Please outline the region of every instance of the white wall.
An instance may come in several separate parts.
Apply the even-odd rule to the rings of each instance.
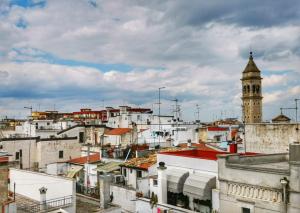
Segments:
[[[192,171],[196,171],[197,173],[197,170],[205,173],[217,175],[218,171],[218,165],[217,161],[195,158],[178,156],[166,154],[158,154],[157,157],[157,166],[159,162],[165,162],[166,167],[182,168],[185,169]]]
[[[141,192],[143,193],[143,197],[148,197],[151,195],[149,194],[150,192],[149,178],[138,178],[137,181],[137,192]]]
[[[68,167],[67,163],[52,163],[47,165],[47,169],[46,173],[52,175],[57,175],[66,174],[68,169]]]
[[[97,174],[96,167],[97,169],[97,164],[85,164],[84,167],[85,182],[84,183],[86,187],[87,185],[87,175],[89,175],[90,185],[90,187],[96,187],[98,179],[97,181]]]
[[[40,202],[40,194],[39,190],[41,187],[45,187],[48,189],[46,195],[47,200],[64,197],[67,196],[76,195],[75,187],[75,183],[72,179],[55,176],[34,172],[24,170],[20,170],[12,168],[11,167],[9,173],[11,182],[10,186],[10,190],[13,191],[14,183],[16,183],[16,193],[27,197]]]
[[[116,205],[121,206],[122,210],[122,212],[135,212],[136,206],[136,191],[121,187],[112,185],[110,187],[110,192],[113,193],[113,199],[112,203]]]

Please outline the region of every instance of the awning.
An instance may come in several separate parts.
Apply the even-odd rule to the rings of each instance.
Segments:
[[[212,189],[216,187],[216,177],[212,175],[204,174],[191,174],[186,180],[184,184],[183,190],[183,194],[200,200],[210,200],[211,198]]]
[[[82,169],[83,169],[83,166],[72,165],[72,166],[68,172],[67,175],[68,178],[74,178],[75,175]]]
[[[169,169],[171,170],[167,170],[167,181],[168,191],[175,193],[182,193],[183,189],[183,186],[185,181],[189,175],[189,172],[187,171],[181,170],[177,170]]]
[[[109,173],[120,169],[120,166],[118,166],[122,163],[120,162],[109,162],[107,163],[106,163],[98,165],[98,168],[97,166],[96,171],[105,173]]]

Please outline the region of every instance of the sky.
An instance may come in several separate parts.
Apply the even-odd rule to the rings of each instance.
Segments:
[[[132,105],[138,107],[150,107],[157,113],[158,105],[158,87],[165,87],[161,92],[161,108],[163,114],[171,114],[174,107],[174,99],[179,99],[184,120],[193,120],[198,118],[196,105],[199,105],[199,120],[206,121],[228,117],[241,117],[241,75],[248,61],[249,51],[253,51],[254,59],[263,76],[263,118],[268,121],[280,113],[280,107],[295,107],[294,99],[300,97],[300,0],[254,0],[250,1],[230,0],[164,0],[105,0],[0,0],[0,117],[6,116],[16,118],[24,117],[29,113],[25,106],[32,106],[34,110],[56,110],[70,112],[85,108],[100,109],[106,106]],[[294,111],[285,110],[284,113],[294,119]]]

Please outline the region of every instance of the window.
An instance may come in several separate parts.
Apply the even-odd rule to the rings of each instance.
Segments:
[[[16,152],[15,157],[16,160],[19,160],[19,152]]]
[[[242,208],[242,213],[251,213],[251,210],[249,208],[243,207]]]
[[[255,93],[256,89],[255,85],[252,85],[252,92]]]
[[[132,169],[130,169],[130,173],[132,173]]]
[[[49,124],[51,123],[47,122],[47,126],[51,125]]]
[[[127,175],[127,169],[125,168],[124,167],[123,172],[124,177],[128,176]]]
[[[260,91],[260,86],[258,85],[256,85],[256,92],[259,93]]]
[[[142,176],[142,171],[138,170],[137,171],[137,178],[141,178]]]
[[[158,184],[158,180],[157,179],[153,179],[153,186],[157,186]]]
[[[84,143],[84,132],[79,132],[79,143]]]
[[[243,87],[243,92],[246,93],[246,86]]]
[[[63,151],[59,151],[59,157],[60,159],[63,158]]]

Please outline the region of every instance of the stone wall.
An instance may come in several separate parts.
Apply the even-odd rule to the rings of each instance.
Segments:
[[[0,164],[0,207],[3,202],[7,201],[8,195],[8,169],[6,164]]]
[[[289,144],[300,140],[300,124],[281,124],[261,123],[259,124],[246,124],[245,129],[245,136],[246,150],[247,152],[266,153],[279,153],[288,152]]]
[[[39,168],[45,168],[47,164],[52,163],[59,162],[63,162],[71,159],[76,158],[81,156],[81,144],[79,144],[77,139],[68,139],[68,140],[61,138],[63,139],[50,139],[46,141],[41,141],[37,142],[37,150],[36,154],[37,158],[37,162],[39,163]],[[63,157],[59,159],[59,151],[63,151]]]

